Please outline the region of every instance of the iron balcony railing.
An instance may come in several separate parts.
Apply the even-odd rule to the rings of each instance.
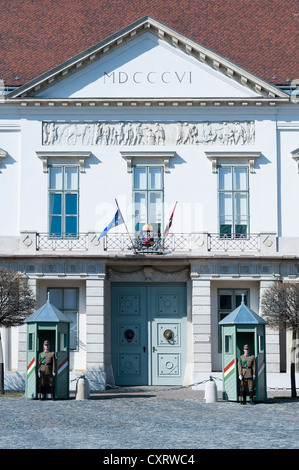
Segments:
[[[260,242],[261,238],[260,234],[253,234],[246,236],[241,236],[235,237],[227,236],[216,234],[208,234],[208,250],[211,251],[258,251],[260,250]]]
[[[152,240],[152,244],[148,245],[144,245],[141,236],[122,234],[108,234],[104,239],[104,251],[130,251],[140,253],[157,253],[191,251],[192,249],[192,234],[169,234],[167,238],[159,237],[154,237]]]
[[[48,233],[37,233],[36,246],[37,251],[77,251],[88,250],[88,234],[66,233],[67,234],[58,233],[60,234]]]
[[[101,253],[108,252],[114,253],[118,252],[139,253],[152,253],[159,254],[163,253],[206,252],[259,252],[262,250],[273,250],[276,238],[276,234],[252,234],[247,237],[231,238],[209,233],[170,233],[166,238],[160,237],[154,237],[151,245],[144,245],[142,237],[135,234],[121,233],[113,233],[111,230],[105,237],[98,241],[98,235],[93,233],[75,234],[60,234],[36,233],[36,251],[84,251]]]
[[[227,252],[237,251],[239,252],[248,251],[259,252],[260,246],[261,235],[251,235],[245,238],[241,237],[237,238],[228,238],[222,237],[218,234],[198,234],[175,233],[169,234],[167,238],[158,237],[154,238],[152,246],[143,246],[141,237],[136,237],[125,234],[110,234],[108,233],[104,240],[104,251],[132,251],[150,253],[180,252],[197,251],[222,251]]]

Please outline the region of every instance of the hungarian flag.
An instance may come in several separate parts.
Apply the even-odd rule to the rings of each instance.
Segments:
[[[173,210],[168,223],[165,229],[164,234],[164,238],[168,236],[170,228],[171,228],[174,214],[174,212],[176,208],[177,202],[176,202]]]

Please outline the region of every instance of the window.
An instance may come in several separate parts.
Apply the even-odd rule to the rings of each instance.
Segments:
[[[233,348],[232,347],[233,345],[232,340],[232,336],[230,335],[225,335],[225,353],[232,353]]]
[[[50,294],[51,303],[63,313],[71,320],[70,329],[70,349],[74,350],[77,348],[78,340],[78,311],[79,313],[78,304],[78,288],[49,288],[48,291]],[[60,348],[62,345],[62,338],[60,338]]]
[[[221,238],[247,238],[249,226],[249,199],[248,176],[248,166],[223,166],[218,167],[218,196],[219,234]]]
[[[64,333],[60,333],[60,337],[59,350],[62,351],[66,351],[67,349],[67,335]]]
[[[74,237],[78,237],[78,219],[79,179],[78,166],[53,166],[55,165],[49,167],[49,232],[52,237],[65,238]]]
[[[258,352],[260,353],[264,353],[265,347],[264,339],[264,335],[258,335]]]
[[[157,236],[161,236],[163,218],[164,184],[163,178],[164,172],[162,166],[135,166],[133,169],[133,198],[135,221],[135,231],[140,232],[144,224],[148,224],[152,225],[154,234]]]
[[[233,290],[229,289],[220,289],[218,292],[218,323],[222,320],[240,305],[242,301],[242,294],[244,294],[244,303],[249,306],[248,304],[249,294],[249,290],[237,289]],[[218,329],[218,350],[221,354],[222,350],[221,327],[219,324]],[[227,344],[223,345],[226,349]]]
[[[28,348],[29,351],[33,351],[34,349],[34,333],[29,333]]]

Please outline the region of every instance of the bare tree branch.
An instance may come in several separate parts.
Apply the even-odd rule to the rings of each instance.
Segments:
[[[261,300],[261,304],[264,318],[266,319],[269,325],[280,330],[297,329],[299,328],[299,284],[297,283],[285,282],[287,283],[277,282],[266,289]]]
[[[261,305],[263,312],[263,314],[269,325],[276,329],[285,331],[292,330],[291,360],[290,370],[292,397],[296,397],[297,395],[296,389],[295,366],[295,352],[297,349],[297,333],[299,329],[299,283],[291,282],[277,282],[264,291],[264,294],[261,300]]]
[[[35,305],[35,299],[32,291],[30,288],[28,278],[21,273],[1,267],[0,270],[0,326],[7,327],[16,326],[22,324],[27,317],[34,311]]]

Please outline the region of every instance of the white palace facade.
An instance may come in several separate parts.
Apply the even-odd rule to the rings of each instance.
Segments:
[[[71,388],[83,370],[93,389],[102,389],[109,385],[190,385],[214,377],[222,378],[222,347],[218,322],[239,305],[243,293],[248,307],[262,316],[260,304],[263,290],[279,280],[299,280],[299,106],[297,96],[269,83],[156,20],[145,17],[44,74],[4,94],[0,102],[0,265],[25,273],[36,296],[38,308],[45,303],[49,292],[51,302],[71,319],[70,356]],[[5,362],[5,387],[24,389],[26,373],[26,324],[15,328],[1,329]],[[267,387],[289,387],[287,334],[266,327]],[[111,229],[99,241],[99,236],[116,214],[117,203],[125,222]],[[173,221],[167,236],[163,234],[174,209]],[[144,233],[146,223],[151,226],[149,234]],[[153,244],[146,244],[145,235],[149,236]]]

